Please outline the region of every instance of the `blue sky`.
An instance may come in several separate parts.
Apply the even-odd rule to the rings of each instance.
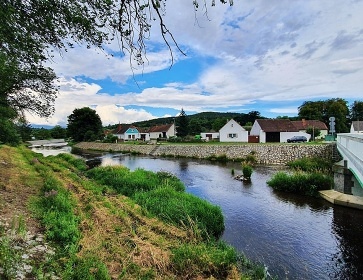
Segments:
[[[264,117],[296,116],[300,105],[304,102],[334,98],[343,98],[350,102],[357,100],[363,101],[363,0],[278,0],[234,1],[234,6],[218,4],[214,7],[208,7],[208,18],[203,7],[195,14],[191,1],[176,0],[166,2],[165,22],[186,56],[173,49],[174,63],[171,68],[171,56],[160,35],[157,24],[152,27],[150,39],[145,42],[148,50],[146,55],[148,60],[142,68],[131,70],[128,57],[119,55],[111,57],[106,53],[119,53],[118,43],[111,44],[105,52],[80,46],[55,57],[49,64],[59,77],[60,93],[55,104],[55,114],[46,120],[28,114],[29,122],[34,125],[67,125],[67,117],[74,109],[88,106],[96,110],[104,124],[129,123],[161,117],[174,116],[183,108],[188,115],[207,111],[247,113],[251,111],[259,111]]]

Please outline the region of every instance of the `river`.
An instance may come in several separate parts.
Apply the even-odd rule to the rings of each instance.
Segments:
[[[208,161],[187,159],[154,158],[145,156],[136,156],[117,154],[104,154],[101,158],[101,165],[123,165],[132,170],[139,168],[154,171],[164,170],[173,173],[183,181],[188,192],[205,199],[221,207],[225,218],[225,230],[222,239],[236,248],[239,252],[243,252],[248,258],[266,265],[270,274],[281,279],[363,279],[363,211],[333,205],[321,199],[275,192],[265,182],[282,167],[264,166],[255,167],[250,184],[234,180],[230,170],[235,169],[235,174],[241,174],[241,165],[236,163],[221,164]]]

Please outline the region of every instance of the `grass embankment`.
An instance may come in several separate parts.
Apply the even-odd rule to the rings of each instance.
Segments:
[[[334,185],[332,174],[332,162],[319,158],[304,158],[290,162],[286,165],[293,170],[292,174],[284,172],[278,172],[266,183],[275,190],[289,192],[311,196],[319,196],[319,191],[324,190],[331,189]]]
[[[213,277],[220,279],[263,279],[264,269],[251,263],[242,256],[238,255],[232,247],[216,240],[223,230],[223,220],[219,208],[184,192],[184,187],[176,177],[164,172],[154,173],[141,170],[132,172],[124,168],[100,168],[88,171],[83,161],[66,154],[46,158],[23,147],[11,148],[3,145],[0,149],[0,182],[1,202],[0,213],[10,218],[19,211],[26,219],[23,223],[18,219],[18,232],[31,231],[40,231],[44,233],[46,242],[50,242],[55,252],[44,258],[29,254],[29,258],[22,259],[13,239],[9,238],[5,223],[0,226],[1,249],[0,262],[0,278],[13,279],[25,262],[31,269],[26,271],[26,277],[40,279],[54,275],[64,279],[201,279]]]

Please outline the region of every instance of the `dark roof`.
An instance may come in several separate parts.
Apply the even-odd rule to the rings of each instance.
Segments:
[[[149,129],[149,132],[167,132],[173,124],[167,124],[165,125],[158,125],[154,126]]]
[[[352,123],[354,131],[363,131],[363,121],[353,121]]]
[[[301,130],[305,130],[309,127],[311,127],[322,130],[328,130],[326,124],[321,121],[317,120],[304,120],[304,119],[300,121],[292,121],[293,125],[298,129]]]
[[[258,119],[255,121],[257,121],[263,131],[268,132],[297,132],[299,131],[293,124],[290,120],[284,119]]]
[[[136,128],[135,126],[131,125],[123,125],[119,124],[117,128],[112,131],[113,134],[124,134],[130,127],[132,128]]]

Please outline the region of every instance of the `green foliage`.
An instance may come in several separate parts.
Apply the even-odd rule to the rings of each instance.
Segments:
[[[193,227],[195,223],[202,237],[206,239],[210,237],[218,238],[224,232],[224,219],[220,207],[212,205],[212,204],[193,195],[183,192],[178,192],[168,187],[162,187],[146,192],[135,193],[135,199],[138,204],[145,208],[151,213],[163,220],[176,225],[181,226]]]
[[[321,172],[331,174],[332,172],[332,168],[333,164],[332,161],[327,160],[327,159],[316,157],[305,157],[300,159],[299,159],[286,163],[288,164],[286,165],[295,170],[299,170],[307,172]]]
[[[188,129],[189,121],[185,112],[182,108],[178,118],[177,119],[177,136],[182,138],[187,136],[189,133]]]
[[[218,242],[214,242],[195,244],[183,244],[179,247],[172,250],[173,254],[172,260],[173,266],[176,271],[188,276],[187,278],[193,279],[199,275],[205,275],[207,279],[212,276],[218,279],[226,279],[231,268],[236,262],[237,258],[237,254],[234,248],[220,241]]]
[[[59,125],[54,126],[51,130],[50,128],[50,134],[51,138],[56,139],[61,139],[66,138],[67,134],[67,130]]]
[[[320,173],[311,173],[297,172],[291,175],[284,172],[278,172],[266,183],[275,190],[302,194],[312,196],[318,196],[318,191],[323,190],[331,189],[333,185],[333,178],[327,175]]]
[[[39,140],[50,139],[52,138],[51,134],[51,130],[40,127],[42,128],[34,128],[32,129],[32,133],[35,138],[35,139]]]
[[[155,173],[141,169],[137,169],[132,172],[128,169],[124,167],[120,166],[109,166],[107,167],[99,167],[92,169],[87,172],[87,176],[93,179],[102,184],[110,186],[122,194],[130,197],[134,196],[136,192],[148,191],[152,190],[161,186],[167,186],[172,188],[179,192],[185,190],[185,187],[179,179],[173,175],[165,172],[159,172]]]
[[[88,257],[80,258],[76,257],[76,259],[73,263],[72,269],[68,271],[64,278],[75,280],[106,280],[111,279],[106,266],[94,256],[86,256]]]
[[[352,121],[362,120],[363,122],[363,101],[354,101],[350,108],[350,116]]]
[[[4,277],[4,279],[16,279],[17,266],[21,261],[21,256],[19,251],[15,249],[11,242],[15,242],[3,234],[3,232],[0,232],[0,268],[2,268],[2,270],[0,274],[1,277]]]
[[[117,136],[110,134],[109,134],[101,141],[104,143],[113,143],[117,142],[118,138]]]
[[[227,162],[228,160],[228,158],[226,154],[222,154],[218,155],[212,155],[206,158],[208,159],[208,160],[220,162]]]
[[[347,116],[349,113],[349,109],[347,105],[347,101],[341,98],[334,98],[332,99],[316,101],[307,101],[302,104],[299,108],[299,118],[302,119],[315,120],[319,120],[327,124],[329,123],[329,117],[335,117],[335,123],[336,133],[349,132],[347,120]]]
[[[47,229],[46,234],[49,239],[63,246],[77,243],[80,237],[80,233],[78,229],[78,219],[73,212],[74,203],[68,191],[66,191],[56,179],[48,172],[45,176],[45,181],[42,190],[44,195],[37,201],[37,210],[36,210],[40,217],[42,222]]]
[[[93,141],[102,137],[103,133],[103,129],[101,120],[99,116],[96,111],[88,107],[84,107],[80,109],[74,109],[71,115],[68,116],[68,123],[67,128],[68,134],[75,142],[88,141]]]
[[[253,174],[253,169],[251,165],[247,164],[243,164],[242,166],[242,170],[243,176],[245,179],[250,180],[251,178],[252,172]]]

